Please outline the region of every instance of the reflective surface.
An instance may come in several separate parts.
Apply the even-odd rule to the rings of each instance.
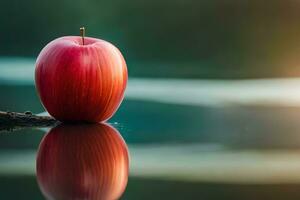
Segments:
[[[118,132],[113,128],[108,125],[104,124],[68,125],[62,124],[52,129],[46,134],[41,143],[37,154],[36,167],[37,177],[38,183],[43,194],[48,199],[118,199],[124,191],[127,183],[129,162],[127,147],[124,141]]]
[[[40,199],[61,197],[65,199],[77,197],[81,199],[97,198],[101,195],[122,195],[120,199],[229,199],[276,199],[300,198],[300,115],[299,98],[296,91],[299,86],[299,80],[255,80],[244,82],[192,81],[135,79],[130,81],[125,100],[116,114],[109,122],[110,126],[102,125],[76,127],[63,125],[52,130],[36,129],[23,129],[12,132],[0,132],[0,199]],[[19,78],[24,81],[0,81],[1,100],[0,110],[24,111],[28,110],[39,113],[44,111],[37,97],[32,82]],[[125,139],[130,153],[130,161],[128,183],[126,187],[126,151],[118,150],[125,146],[120,135]],[[93,150],[97,145],[102,154],[97,154]],[[117,187],[102,187],[106,184]],[[56,148],[47,148],[51,144]],[[106,138],[106,134],[113,136]],[[109,143],[120,144],[115,146]],[[99,165],[104,162],[108,165]]]

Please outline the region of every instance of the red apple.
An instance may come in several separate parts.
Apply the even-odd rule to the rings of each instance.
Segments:
[[[43,139],[38,149],[36,168],[37,178],[39,186],[44,196],[48,199],[56,199],[71,200],[75,199],[106,200],[114,200],[119,198],[124,191],[127,184],[129,163],[128,152],[126,144],[116,129],[104,124],[87,124],[85,125],[61,125],[51,130]]]
[[[37,90],[42,103],[47,111],[55,118],[61,121],[79,121],[96,122],[105,121],[111,117],[117,110],[123,99],[127,81],[127,69],[125,61],[121,53],[115,46],[104,40],[88,37],[81,36],[69,36],[58,38],[46,45],[39,55],[36,62],[35,79]]]

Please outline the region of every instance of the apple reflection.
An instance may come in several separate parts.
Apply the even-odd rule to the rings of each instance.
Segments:
[[[76,199],[95,200],[93,199],[114,200],[120,198],[127,184],[129,163],[128,150],[125,142],[117,130],[106,124],[66,125],[62,124],[49,131],[40,144],[37,156],[36,168],[38,184],[44,196],[48,199],[63,200]]]

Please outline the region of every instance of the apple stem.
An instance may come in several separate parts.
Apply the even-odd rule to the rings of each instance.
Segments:
[[[84,45],[85,29],[86,28],[82,27],[80,29],[80,35],[82,38],[82,45]]]

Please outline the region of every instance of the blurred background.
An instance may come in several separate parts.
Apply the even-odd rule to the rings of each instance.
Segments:
[[[0,5],[1,16],[0,51],[0,56],[13,56],[35,58],[43,47],[50,41],[58,37],[66,35],[79,35],[79,27],[83,26],[87,27],[87,36],[102,38],[111,42],[120,48],[128,63],[130,76],[159,77],[202,78],[244,78],[296,76],[300,74],[299,63],[300,30],[299,21],[300,14],[299,12],[300,2],[295,0],[269,0],[265,1],[253,0],[202,0],[198,1],[192,0],[167,0],[161,1],[157,0],[149,1],[128,0],[98,1],[94,0],[84,1],[59,0],[43,1],[30,0],[26,1],[13,0],[9,1],[1,0]]]
[[[127,62],[129,73],[129,81],[125,99],[117,113],[109,122],[119,130],[129,147],[131,158],[129,181],[123,199],[287,199],[300,197],[300,123],[300,36],[300,1],[294,0],[164,0],[140,1],[136,0],[90,1],[55,0],[49,1],[27,0],[0,0],[0,110],[23,112],[29,110],[35,113],[45,112],[36,94],[33,76],[36,57],[44,46],[53,39],[67,35],[79,35],[79,27],[85,26],[87,36],[105,39],[116,45],[122,52]],[[35,156],[39,143],[47,130],[27,129],[14,132],[0,132],[0,199],[43,199],[36,182],[35,173]]]

